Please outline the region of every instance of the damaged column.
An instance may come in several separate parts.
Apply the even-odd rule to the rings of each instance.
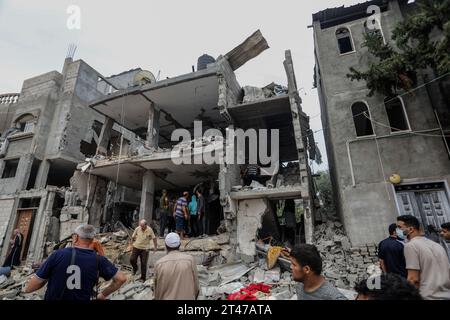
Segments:
[[[49,172],[51,163],[49,160],[43,160],[40,165],[38,171],[34,187],[35,187],[35,189],[45,188],[46,185]]]
[[[288,81],[289,98],[290,102],[294,132],[298,156],[300,173],[300,180],[302,188],[301,195],[303,204],[296,203],[296,207],[303,206],[305,233],[305,239],[306,243],[312,243],[313,237],[313,211],[311,197],[312,196],[311,187],[312,189],[310,167],[309,169],[306,147],[307,141],[302,126],[301,117],[302,113],[301,106],[301,99],[298,93],[293,64],[290,50],[286,50],[284,65]]]
[[[151,170],[146,170],[143,176],[142,187],[141,200],[139,218],[147,220],[148,223],[152,220],[153,212],[154,193],[155,189],[155,180],[156,178],[154,174]]]
[[[156,108],[154,103],[150,102],[149,110],[148,123],[147,133],[146,146],[149,148],[158,148],[159,133],[159,129],[160,125],[159,124],[160,110]]]
[[[107,153],[109,142],[111,138],[111,135],[114,122],[113,119],[109,118],[110,117],[105,117],[105,121],[103,125],[100,133],[97,151],[97,154],[106,155],[107,155]]]

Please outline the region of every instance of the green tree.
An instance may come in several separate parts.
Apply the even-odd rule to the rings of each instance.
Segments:
[[[364,45],[374,58],[365,72],[352,67],[347,75],[352,80],[365,80],[371,97],[376,91],[388,97],[395,96],[400,90],[409,91],[416,82],[417,71],[422,69],[431,68],[437,76],[447,74],[450,70],[450,0],[418,0],[416,12],[397,24],[394,29],[392,39],[396,45],[397,49],[393,48],[389,43],[385,44],[380,32],[366,32]],[[436,32],[441,35],[434,38]]]
[[[316,191],[319,195],[320,201],[321,199],[322,204],[319,210],[318,210],[320,215],[325,216],[329,218],[336,216],[336,208],[333,193],[329,172],[330,171],[322,171],[317,173],[320,175],[315,179]]]

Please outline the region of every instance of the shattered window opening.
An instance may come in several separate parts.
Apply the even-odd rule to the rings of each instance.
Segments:
[[[2,176],[2,179],[13,178],[17,175],[16,174],[19,162],[20,159],[14,159],[12,160],[7,160],[5,161],[5,165]]]
[[[363,136],[369,136],[374,134],[370,118],[370,114],[367,105],[363,102],[356,102],[351,107],[352,111],[353,119],[356,131],[356,134],[358,137]]]
[[[336,32],[336,36],[340,53],[341,54],[349,53],[354,51],[351,36],[351,34],[348,28],[339,28]]]
[[[391,132],[395,132],[411,130],[410,127],[406,112],[405,107],[403,100],[399,97],[393,98],[386,98],[384,102],[386,111],[391,129]]]

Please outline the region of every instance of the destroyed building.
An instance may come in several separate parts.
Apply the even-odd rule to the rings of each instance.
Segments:
[[[82,60],[73,61],[70,53],[65,60],[62,72],[52,71],[24,81],[21,92],[16,94],[4,94],[0,95],[0,231],[1,261],[7,254],[9,240],[14,229],[19,228],[24,236],[24,244],[21,255],[22,260],[40,261],[45,253],[45,244],[49,241],[55,241],[71,235],[75,223],[86,222],[93,223],[102,212],[102,198],[91,198],[87,204],[87,186],[92,185],[98,191],[107,191],[108,183],[92,177],[88,184],[87,177],[75,173],[77,164],[96,154],[102,126],[105,124],[105,117],[90,108],[89,103],[92,99],[106,96],[111,86],[117,89],[130,86],[129,80],[141,69],[131,71],[112,77],[108,80]],[[124,203],[134,207],[139,204],[139,200],[131,190],[120,186],[116,191],[116,203]],[[144,142],[137,135],[117,125],[112,128],[115,146],[120,132],[126,140],[139,144]],[[118,152],[114,145],[110,152]]]
[[[37,261],[44,257],[47,243],[56,242],[70,235],[74,226],[82,222],[88,222],[105,231],[123,216],[140,206],[140,217],[151,221],[156,219],[157,198],[163,188],[174,194],[200,187],[205,193],[211,217],[209,235],[226,232],[229,239],[228,261],[255,261],[257,240],[269,237],[279,240],[279,224],[276,213],[276,202],[288,199],[294,202],[296,211],[301,213],[302,231],[296,235],[295,242],[312,242],[314,224],[319,221],[313,216],[317,205],[308,159],[315,160],[316,148],[308,117],[302,110],[290,50],[285,52],[284,66],[288,84],[286,88],[272,83],[264,88],[241,87],[236,78],[234,71],[269,47],[261,33],[257,31],[233,50],[215,59],[206,55],[199,58],[197,70],[187,74],[161,80],[148,71],[136,69],[106,78],[81,60],[73,61],[70,53],[61,73],[54,71],[25,81],[20,94],[0,96],[0,109],[7,115],[0,128],[2,141],[0,165],[0,206],[2,258],[6,255],[8,242],[14,229],[20,228],[26,240],[22,258]],[[279,161],[269,168],[261,167],[265,175],[261,182],[244,187],[241,183],[241,165],[237,163],[197,163],[176,165],[176,160],[192,154],[210,155],[224,146],[218,135],[225,136],[230,127],[244,129],[279,129]],[[183,144],[171,139],[174,129],[186,129],[195,139]],[[202,127],[199,139],[194,131],[194,121],[201,121]],[[249,146],[245,145],[244,154],[248,155]]]
[[[395,44],[391,37],[395,25],[416,10],[416,4],[400,0],[375,0],[351,6],[327,9],[313,14],[313,25],[316,63],[315,70],[315,81],[318,92],[330,171],[338,210],[342,221],[353,246],[377,243],[387,235],[387,226],[395,221],[398,215],[411,214],[417,217],[426,228],[429,224],[439,229],[442,223],[450,220],[449,192],[450,170],[448,141],[449,77],[433,82],[435,75],[424,72],[418,76],[417,89],[412,92],[403,92],[396,98],[390,100],[378,93],[370,97],[365,81],[351,81],[347,76],[350,67],[368,66],[371,58],[367,48],[363,46],[365,32],[374,32],[367,27],[368,18],[374,11],[368,6],[377,6],[380,10],[378,31],[383,36],[385,43]]]

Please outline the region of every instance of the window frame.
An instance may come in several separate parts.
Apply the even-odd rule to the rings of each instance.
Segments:
[[[406,109],[404,101],[402,97],[401,96],[397,96],[393,98],[390,99],[398,98],[400,101],[405,119],[406,119],[406,122],[408,129],[395,131],[392,130],[393,127],[392,127],[390,122],[388,113],[386,109],[386,101],[387,97],[386,96],[383,102],[384,108],[386,115],[388,121],[388,125],[390,130],[390,134],[392,135],[399,134],[407,132],[411,132],[412,130],[408,115]]]
[[[337,50],[339,54],[339,56],[343,56],[351,54],[356,53],[356,48],[354,42],[353,36],[350,27],[345,25],[346,26],[338,26],[335,30],[334,35],[336,42],[337,46]],[[341,51],[339,45],[339,40],[337,36],[337,32],[341,29],[345,29],[348,30],[351,44],[352,46],[352,51],[341,53]]]
[[[0,175],[0,180],[7,179],[15,179],[17,175],[17,172],[19,168],[20,162],[20,156],[19,158],[3,159],[4,163]],[[8,162],[12,162],[17,163],[15,167],[15,169],[14,176],[4,177],[6,170],[7,170]]]
[[[376,134],[372,120],[372,116],[368,102],[365,100],[358,100],[354,102],[350,105],[350,108],[351,116],[353,123],[354,130],[356,137],[356,139],[361,139],[369,137],[376,137]],[[355,118],[353,114],[353,110],[352,107],[357,103],[362,103],[366,105],[370,120],[370,124],[372,128],[372,131],[373,133],[369,135],[366,135],[358,136],[357,133],[355,121]]]

